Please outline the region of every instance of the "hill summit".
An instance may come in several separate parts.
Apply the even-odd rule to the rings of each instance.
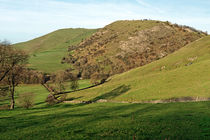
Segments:
[[[192,28],[185,26],[180,26],[176,24],[172,24],[168,22],[164,22],[151,20],[126,20],[122,21],[117,21],[99,30],[90,37],[84,40],[78,45],[69,47],[69,55],[63,58],[63,62],[66,62],[73,66],[74,70],[77,70],[80,75],[84,78],[89,78],[93,75],[99,73],[105,73],[111,75],[124,72],[137,67],[142,66],[149,63],[162,58],[173,52],[202,37],[206,35],[205,34]]]

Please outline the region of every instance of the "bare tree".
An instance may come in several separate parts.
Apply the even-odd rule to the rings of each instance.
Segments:
[[[15,102],[14,97],[15,92],[15,88],[21,81],[21,77],[25,74],[23,73],[24,67],[28,59],[28,55],[23,52],[24,51],[17,50],[13,48],[9,45],[1,44],[0,47],[0,82],[9,86],[9,88],[11,99],[10,109],[14,109]]]
[[[55,84],[57,88],[58,92],[63,92],[65,90],[64,81],[65,83],[67,73],[64,71],[60,71],[56,73],[55,80]]]
[[[50,86],[50,85],[45,83],[43,85],[50,93],[47,98],[46,101],[48,104],[53,105],[62,102],[66,99],[67,94],[63,94],[65,93],[65,82],[70,81],[70,88],[74,91],[78,89],[79,88],[78,79],[76,75],[75,74],[64,71],[58,71],[50,78],[52,78],[51,81],[52,82],[54,83]]]
[[[10,96],[11,98],[10,109],[14,109],[15,101],[14,97],[15,91],[15,87],[18,86],[18,85],[21,81],[22,74],[23,70],[22,66],[15,66],[8,74],[7,79],[7,83],[9,86]]]
[[[11,58],[12,54],[10,53],[12,49],[9,45],[6,44],[1,42],[0,45],[0,81],[1,81],[5,78],[8,73],[8,72],[13,68],[9,67],[8,63],[10,58]]]
[[[76,90],[79,88],[79,85],[77,76],[72,74],[70,77],[71,82],[70,87],[71,89],[75,91]]]

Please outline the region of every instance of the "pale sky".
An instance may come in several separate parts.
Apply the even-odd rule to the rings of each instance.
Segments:
[[[35,38],[53,31],[58,29],[67,28],[100,28],[117,20],[140,19],[150,19],[166,21],[170,21],[174,23],[191,26],[197,29],[210,32],[210,0],[0,0],[0,40],[6,39],[13,43],[25,41]]]

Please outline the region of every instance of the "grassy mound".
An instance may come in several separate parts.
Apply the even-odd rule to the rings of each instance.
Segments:
[[[83,91],[78,92],[69,94],[68,98],[75,98],[82,97],[74,101],[97,101],[101,99],[111,101],[126,101],[130,102],[141,101],[146,101],[175,98],[190,97],[198,97],[209,98],[210,96],[210,36],[207,36],[192,43],[183,48],[176,52],[162,59],[149,64],[112,77],[111,77],[109,81],[104,84],[94,88]]]
[[[66,54],[67,56],[67,50],[70,45],[75,45],[79,43],[84,39],[88,37],[97,31],[93,29],[82,29],[78,28],[80,29],[63,29],[50,33],[46,35],[32,40],[27,42],[19,43],[14,45],[14,47],[24,50],[30,54],[29,67],[40,70],[46,72],[53,72],[55,71],[64,69],[69,67],[69,65],[65,64],[61,64],[61,60]]]

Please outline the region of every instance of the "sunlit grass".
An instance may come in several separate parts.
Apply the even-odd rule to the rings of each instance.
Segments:
[[[79,43],[84,39],[92,35],[97,30],[93,29],[62,29],[57,31],[56,31],[46,35],[30,41],[17,44],[14,45],[14,47],[24,50],[30,54],[29,64],[28,66],[35,69],[40,70],[44,72],[54,72],[58,70],[64,70],[70,66],[67,64],[61,64],[61,61],[63,57],[67,55],[67,50],[69,46],[78,44]]]
[[[37,106],[32,109],[26,110],[19,108],[12,111],[0,111],[0,131],[1,135],[0,139],[4,140],[11,139],[19,139],[23,140],[36,139],[106,139],[133,139],[134,137],[137,139],[210,139],[210,112],[209,110],[210,102],[201,102],[199,103],[181,103],[159,104],[128,104],[106,103],[99,103],[86,105],[82,104],[73,105],[69,104],[61,104],[51,107],[43,106],[41,107]]]

